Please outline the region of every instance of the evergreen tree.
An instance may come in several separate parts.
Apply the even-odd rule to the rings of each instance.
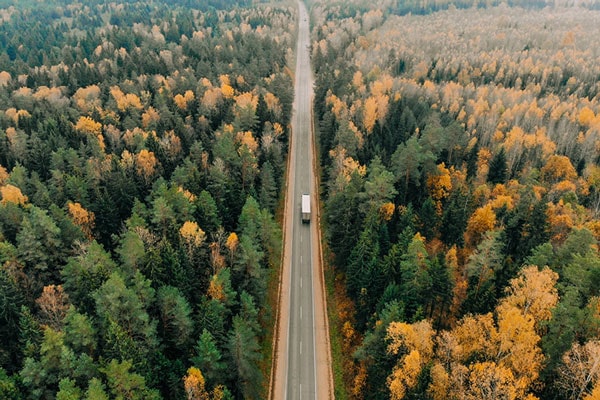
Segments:
[[[232,328],[228,336],[227,348],[229,356],[231,360],[231,366],[235,379],[236,395],[246,399],[258,399],[262,397],[261,388],[262,376],[258,364],[262,358],[257,335],[249,321],[244,320],[241,316],[234,316]]]
[[[192,363],[202,371],[209,384],[223,383],[223,375],[226,365],[223,360],[221,352],[213,336],[208,330],[204,329],[196,345],[195,350],[196,356],[191,359]]]
[[[119,362],[116,360],[111,360],[103,370],[107,380],[110,391],[117,398],[127,398],[133,400],[156,400],[160,399],[158,392],[147,387],[144,377],[134,372],[130,371],[132,367],[132,363],[128,361]]]
[[[385,305],[377,322],[365,334],[364,339],[354,355],[365,364],[367,368],[367,379],[365,391],[369,399],[385,399],[389,398],[389,391],[386,384],[386,380],[396,361],[394,356],[387,351],[387,344],[385,338],[387,334],[387,329],[390,323],[404,320],[404,314],[402,304],[396,301],[392,301]]]
[[[259,202],[262,207],[274,213],[277,202],[277,188],[273,168],[270,162],[266,161],[262,166],[260,174],[260,185]]]
[[[340,191],[335,193],[331,193],[326,203],[325,210],[325,216],[327,228],[328,240],[335,258],[335,266],[342,271],[346,271],[349,257],[361,231],[362,216],[359,205],[360,205],[359,194],[362,189],[362,179],[357,173],[353,173],[350,178],[350,182]]]
[[[171,348],[182,350],[186,349],[188,343],[191,339],[193,328],[193,322],[191,318],[191,308],[179,289],[169,286],[161,286],[157,292],[157,300],[160,317],[162,338],[165,338],[165,342],[169,344]]]
[[[221,225],[218,209],[214,199],[208,191],[203,190],[198,196],[195,202],[196,209],[194,216],[200,227],[206,232],[216,232],[217,228]]]
[[[62,250],[61,243],[59,238],[60,230],[46,211],[31,205],[22,223],[21,229],[16,238],[17,244],[17,253],[18,257],[25,265],[27,269],[36,280],[37,288],[41,289],[43,282],[57,282]]]
[[[376,275],[379,274],[379,247],[376,234],[372,226],[367,226],[361,235],[349,258],[346,274],[347,286],[348,295],[358,304],[357,311],[357,323],[359,328],[362,329],[373,311],[373,303],[377,301],[383,288],[378,287],[379,280]]]
[[[508,167],[507,163],[506,154],[503,146],[494,156],[490,163],[489,168],[487,180],[492,184],[505,183],[508,178]]]
[[[23,398],[23,394],[19,390],[17,382],[15,378],[7,375],[5,370],[0,366],[0,398],[7,400],[18,400]]]
[[[70,258],[61,273],[64,281],[64,287],[69,296],[71,302],[85,312],[91,313],[94,308],[94,304],[93,293],[102,286],[116,267],[109,254],[105,252],[102,246],[96,242],[92,242],[81,247],[79,255]]]
[[[97,378],[92,378],[89,383],[86,393],[85,400],[109,400],[109,398],[105,391],[105,388],[102,382]]]

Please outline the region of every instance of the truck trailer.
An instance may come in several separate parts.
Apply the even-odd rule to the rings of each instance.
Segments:
[[[302,197],[302,210],[301,208],[302,223],[309,223],[310,221],[310,198],[309,194],[303,194]]]

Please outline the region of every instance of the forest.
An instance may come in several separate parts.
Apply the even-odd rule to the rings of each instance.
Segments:
[[[0,399],[257,399],[267,397],[274,313],[272,288],[280,261],[281,229],[276,217],[284,177],[293,89],[290,69],[297,11],[293,4],[275,3],[250,6],[251,1],[89,1],[51,0],[43,1],[0,1]]]
[[[314,109],[321,171],[321,196],[327,253],[331,336],[337,399],[595,399],[600,397],[600,252],[600,48],[597,43],[600,16],[597,2],[383,1],[311,2],[313,68],[316,80]]]

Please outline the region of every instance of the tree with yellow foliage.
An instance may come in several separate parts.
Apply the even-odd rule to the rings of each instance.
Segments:
[[[135,157],[136,172],[147,182],[149,182],[155,173],[157,168],[158,162],[154,153],[143,148]]]
[[[75,126],[75,129],[83,133],[90,134],[96,136],[102,133],[102,124],[95,121],[91,118],[86,116],[81,116],[78,120]]]
[[[82,207],[80,203],[76,202],[68,202],[67,205],[69,214],[73,220],[76,225],[80,226],[85,235],[90,239],[92,239],[93,235],[92,231],[94,227],[95,216],[93,212],[89,211]]]
[[[408,324],[400,322],[394,322],[389,325],[386,338],[389,342],[388,349],[388,353],[401,356],[392,373],[388,378],[388,385],[390,389],[391,399],[396,400],[403,399],[408,392],[416,386],[419,377],[423,370],[423,368],[430,360],[433,355],[433,338],[434,332],[428,321],[421,321],[413,324]]]
[[[124,112],[131,108],[137,109],[139,110],[144,109],[140,99],[135,93],[129,93],[125,94],[121,89],[121,88],[115,85],[110,88],[110,92],[116,102],[119,111]]]
[[[205,232],[200,228],[196,222],[192,221],[185,221],[179,230],[179,232],[185,243],[187,247],[189,252],[196,248],[200,247],[204,242],[206,238]]]
[[[226,246],[229,252],[230,258],[230,265],[233,265],[233,262],[236,251],[238,247],[239,243],[238,235],[234,232],[232,232],[228,237],[226,242]]]
[[[467,222],[467,227],[464,235],[466,243],[470,244],[471,246],[475,246],[481,239],[484,233],[493,229],[496,224],[496,215],[492,208],[492,204],[488,204],[477,209],[476,209]]]
[[[187,372],[187,375],[183,379],[186,394],[188,400],[209,400],[210,397],[205,387],[205,380],[200,370],[194,367],[190,367]]]
[[[1,204],[5,205],[9,203],[20,205],[24,205],[28,201],[28,197],[22,194],[21,190],[17,187],[10,184],[6,184],[0,188],[0,193],[2,197],[0,201]]]
[[[578,175],[569,158],[561,155],[551,155],[548,159],[545,165],[540,169],[540,177],[546,182],[552,184],[564,180],[574,181]]]
[[[219,79],[221,83],[221,88],[220,86],[221,92],[223,97],[228,99],[233,98],[235,92],[233,88],[230,84],[229,76],[227,75],[220,75]]]
[[[544,358],[540,345],[540,338],[538,328],[542,322],[551,319],[551,312],[558,300],[558,295],[555,285],[559,275],[547,268],[541,270],[536,266],[528,266],[521,271],[517,278],[511,280],[507,296],[497,307],[494,314],[470,315],[463,318],[453,330],[438,334],[435,339],[437,343],[431,371],[431,382],[428,391],[435,400],[451,398],[484,399],[504,398],[509,399],[534,399],[530,392],[537,382]]]
[[[431,174],[427,178],[427,187],[431,196],[436,202],[437,213],[441,215],[442,211],[442,200],[446,199],[452,189],[451,171],[442,163],[437,165],[437,173]]]
[[[188,104],[194,100],[195,98],[194,92],[190,90],[187,90],[183,95],[179,94],[175,95],[174,97],[174,101],[177,106],[178,107],[182,110],[187,110]]]

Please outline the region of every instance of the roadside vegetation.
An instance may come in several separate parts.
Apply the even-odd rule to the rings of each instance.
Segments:
[[[600,275],[600,84],[600,48],[597,43],[600,16],[596,3],[492,2],[331,2],[312,2],[313,64],[316,78],[315,104],[321,165],[326,243],[332,253],[332,277],[343,282],[344,293],[336,295],[335,304],[352,303],[333,316],[346,358],[344,384],[348,398],[383,399],[498,399],[569,399],[596,398],[600,385],[594,366],[600,359],[600,317],[597,279]]]
[[[293,86],[288,66],[294,46],[295,7],[285,2],[248,8],[249,1],[79,2],[52,0],[43,2],[0,1],[0,397],[4,399],[183,399],[265,398],[267,391],[274,312],[267,296],[280,262],[281,228],[273,218],[282,193]]]

